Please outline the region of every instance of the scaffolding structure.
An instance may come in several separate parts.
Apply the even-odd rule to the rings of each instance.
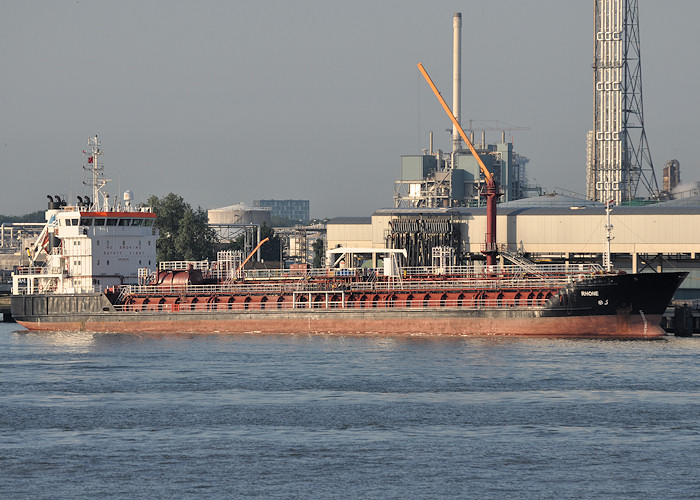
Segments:
[[[280,238],[283,249],[283,257],[298,264],[312,264],[314,259],[314,252],[313,243],[319,239],[325,241],[326,237],[326,229],[324,224],[314,224],[316,225],[275,228],[275,235]]]
[[[617,204],[634,201],[644,195],[656,199],[660,196],[644,127],[638,4],[638,0],[594,0],[594,129],[588,136],[587,181],[587,198],[602,202],[613,201]],[[640,191],[640,183],[647,193]]]
[[[401,216],[389,221],[389,228],[386,236],[387,248],[396,249],[406,249],[406,266],[428,266],[433,265],[434,252],[436,247],[442,248],[444,253],[446,248],[450,248],[454,255],[460,255],[461,243],[459,225],[449,216],[427,218],[421,214]]]

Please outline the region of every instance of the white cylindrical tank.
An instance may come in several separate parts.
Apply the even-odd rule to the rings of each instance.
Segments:
[[[242,203],[240,204],[208,210],[208,219],[210,224],[260,224],[264,223],[271,226],[271,210],[267,208],[250,207]]]

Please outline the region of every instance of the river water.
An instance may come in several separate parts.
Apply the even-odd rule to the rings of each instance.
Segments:
[[[213,498],[245,496],[267,498],[679,498],[700,498],[700,338],[635,341],[414,337],[410,338],[280,335],[123,335],[92,333],[30,333],[11,323],[0,325],[0,498]]]

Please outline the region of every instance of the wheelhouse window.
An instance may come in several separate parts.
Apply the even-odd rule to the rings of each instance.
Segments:
[[[93,219],[91,218],[82,218],[80,222],[80,225],[83,226],[92,226],[93,224]]]
[[[131,221],[131,219],[118,219],[119,221],[119,226],[129,226]]]
[[[143,224],[143,220],[141,219],[133,219],[132,224],[132,226],[142,226]]]
[[[97,226],[104,226],[105,224],[105,219],[101,218],[98,218],[94,220],[94,225]]]
[[[107,222],[107,226],[116,226],[117,224],[118,219],[111,218],[107,218],[109,219],[106,219]]]

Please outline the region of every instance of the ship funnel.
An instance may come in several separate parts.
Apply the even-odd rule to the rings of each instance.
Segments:
[[[55,202],[53,196],[49,195],[47,195],[48,201],[49,199],[48,206],[48,210],[56,210],[60,208],[60,200],[56,200]]]

